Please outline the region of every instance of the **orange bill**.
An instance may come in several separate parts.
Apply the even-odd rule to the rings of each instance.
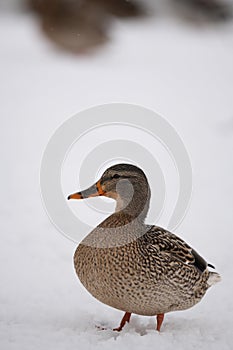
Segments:
[[[72,199],[82,199],[99,196],[105,195],[106,193],[104,190],[103,186],[101,186],[100,179],[97,183],[86,189],[82,191],[69,195],[67,199],[69,200]]]

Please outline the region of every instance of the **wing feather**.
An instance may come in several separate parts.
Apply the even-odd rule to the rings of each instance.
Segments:
[[[207,267],[207,262],[191,247],[184,241],[180,238],[174,234],[164,229],[157,226],[150,226],[148,232],[144,235],[144,239],[148,248],[152,250],[158,254],[164,254],[168,256],[172,260],[178,261],[188,265],[193,266],[201,272],[205,271]]]

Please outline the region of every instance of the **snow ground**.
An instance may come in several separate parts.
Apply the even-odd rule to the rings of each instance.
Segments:
[[[116,23],[112,34],[114,39],[111,43],[91,57],[76,57],[57,52],[42,37],[33,19],[23,14],[2,13],[0,21],[1,51],[1,182],[1,225],[0,268],[1,278],[0,301],[1,306],[0,323],[0,348],[4,350],[75,349],[143,349],[155,347],[165,349],[215,349],[228,350],[232,348],[233,310],[232,216],[233,178],[232,152],[233,146],[233,22],[222,26],[196,28],[169,18],[150,19],[144,22],[128,22]],[[40,198],[39,181],[40,162],[45,146],[56,128],[66,119],[81,110],[93,105],[115,101],[136,103],[153,109],[164,115],[180,134],[190,154],[194,173],[194,193],[188,214],[177,232],[190,243],[209,261],[215,265],[223,277],[223,281],[211,289],[199,305],[187,311],[167,314],[161,334],[154,331],[155,318],[133,316],[132,321],[119,335],[111,331],[98,331],[94,325],[101,324],[110,327],[117,326],[123,314],[99,303],[86,292],[75,276],[72,265],[72,257],[76,245],[58,233],[45,214]]]

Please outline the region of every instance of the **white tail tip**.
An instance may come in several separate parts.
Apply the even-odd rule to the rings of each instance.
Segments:
[[[214,272],[210,272],[208,281],[207,282],[209,286],[209,287],[221,281],[221,277],[218,273]]]

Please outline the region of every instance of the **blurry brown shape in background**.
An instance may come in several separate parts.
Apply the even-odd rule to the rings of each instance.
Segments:
[[[106,42],[108,38],[107,32],[111,16],[115,16],[123,18],[136,17],[140,16],[143,12],[140,6],[135,3],[124,0],[46,0],[29,0],[30,7],[39,14],[43,31],[46,35],[50,39],[59,46],[74,53],[81,53],[100,45]]]
[[[113,17],[126,18],[134,18],[145,16],[146,12],[143,1],[139,2],[134,0],[27,0],[30,6],[40,17],[42,30],[46,35],[51,40],[60,47],[71,52],[78,53],[84,53],[104,43],[108,40],[108,29]],[[193,20],[197,22],[201,19],[203,21],[222,21],[227,19],[231,15],[231,11],[230,7],[219,0],[171,0],[173,5],[174,12],[189,20]]]

